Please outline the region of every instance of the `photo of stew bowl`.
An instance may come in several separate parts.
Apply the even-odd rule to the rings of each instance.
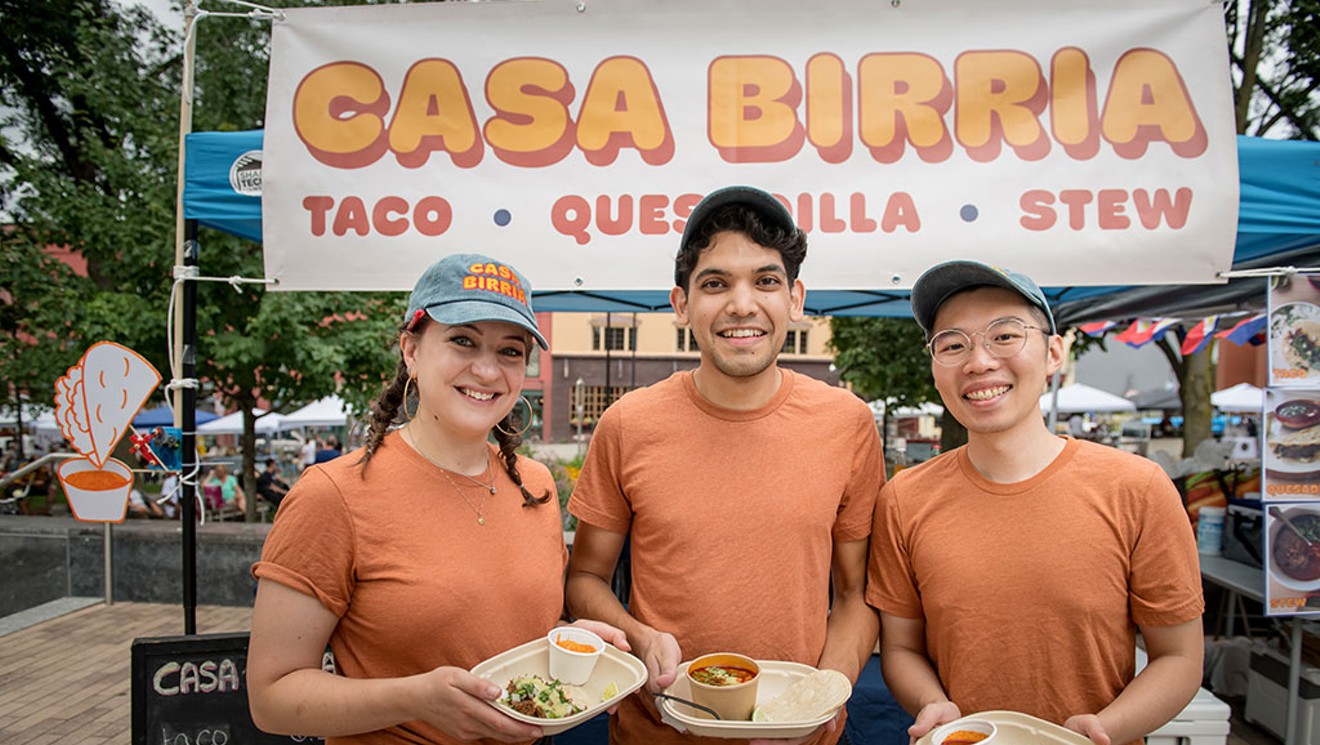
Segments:
[[[757,693],[760,674],[760,667],[755,660],[741,654],[721,652],[700,656],[691,662],[685,674],[690,687],[692,701],[716,710],[722,720],[737,721],[750,720],[757,701]]]
[[[1286,508],[1282,513],[1303,535],[1299,535],[1282,520],[1269,516],[1269,564],[1272,577],[1288,588],[1305,592],[1320,590],[1320,512],[1306,507]]]
[[[997,733],[997,728],[994,723],[986,720],[965,718],[953,721],[937,729],[932,738],[932,744],[937,745],[991,745]]]

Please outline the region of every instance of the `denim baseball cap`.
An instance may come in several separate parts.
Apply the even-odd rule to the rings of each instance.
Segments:
[[[987,286],[1003,288],[1019,294],[1030,304],[1040,309],[1047,318],[1049,334],[1057,333],[1055,322],[1047,301],[1042,291],[1032,279],[1023,274],[971,260],[956,260],[939,264],[925,271],[917,280],[911,292],[910,299],[913,315],[928,337],[932,334],[937,310],[949,297],[958,292],[976,287]]]
[[[531,303],[532,287],[525,277],[510,265],[480,254],[452,254],[434,263],[419,278],[410,297],[405,323],[410,331],[426,315],[439,322],[451,325],[467,324],[485,321],[501,321],[515,324],[529,331],[542,349],[548,349],[548,343],[539,330]]]
[[[797,226],[787,208],[776,198],[768,192],[751,186],[736,185],[718,189],[707,194],[692,211],[687,220],[680,246],[685,247],[711,215],[721,207],[731,204],[742,204],[752,209],[771,226],[790,233],[797,230]]]

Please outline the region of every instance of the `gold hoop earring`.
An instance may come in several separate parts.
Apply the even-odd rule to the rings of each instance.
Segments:
[[[515,432],[504,429],[499,422],[496,425],[496,429],[508,436],[513,437],[520,437],[531,428],[534,416],[534,411],[530,402],[525,396],[520,395],[518,400],[526,406],[528,413],[523,427]],[[512,409],[509,415],[512,416]]]
[[[415,416],[420,405],[420,391],[418,395],[418,407],[415,407],[413,412],[409,414],[407,407],[407,403],[409,396],[409,390],[413,385],[416,376],[410,374],[405,384],[401,406],[405,415],[406,419],[410,421]]]

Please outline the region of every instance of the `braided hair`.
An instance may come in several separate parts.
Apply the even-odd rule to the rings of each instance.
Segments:
[[[406,393],[410,374],[401,352],[395,377],[372,403],[370,422],[364,451],[358,463],[362,465],[362,478],[371,459],[383,444],[386,435],[396,423],[402,424],[404,419],[399,416],[400,407],[407,411]],[[547,502],[551,496],[548,490],[538,498],[532,495],[523,483],[517,464],[517,450],[523,442],[520,434],[508,434],[516,431],[512,424],[512,411],[491,430],[499,447],[499,456],[507,473],[520,490],[524,500],[523,507],[533,507]],[[404,328],[400,333],[414,333],[419,326],[411,332]],[[423,324],[430,322],[424,319]]]

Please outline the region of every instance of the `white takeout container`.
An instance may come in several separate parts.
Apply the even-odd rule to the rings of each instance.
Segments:
[[[549,646],[549,670],[550,676],[570,685],[581,685],[589,679],[606,644],[598,635],[586,629],[572,626],[562,626],[551,629],[545,637]],[[557,642],[562,639],[593,647],[593,652],[582,652],[566,649]]]
[[[571,716],[558,719],[542,719],[521,714],[495,701],[487,702],[506,716],[541,728],[545,736],[558,734],[592,718],[642,686],[647,678],[646,666],[637,658],[606,643],[589,679],[583,684],[573,687],[574,700],[586,706],[585,710]],[[522,675],[537,675],[549,680],[549,646],[545,638],[538,638],[481,662],[471,669],[472,674],[492,681],[504,689],[513,678]],[[618,689],[618,694],[605,701],[601,701],[602,693],[612,682]]]
[[[914,745],[938,745],[941,741],[937,736],[950,733],[961,724],[975,720],[992,723],[997,731],[993,737],[993,745],[1092,745],[1089,739],[1078,733],[1055,724],[1023,713],[1010,711],[987,711],[969,715],[937,728],[919,739]]]
[[[716,720],[706,713],[666,699],[658,699],[657,705],[665,722],[676,729],[707,737],[743,739],[756,738],[784,739],[802,737],[811,733],[836,716],[841,706],[812,720],[787,722],[758,722],[743,720]],[[813,666],[787,661],[756,661],[760,668],[756,705],[763,705],[780,695],[796,680],[817,670]],[[677,679],[664,693],[692,701],[691,688],[686,673],[691,661],[679,665]]]

